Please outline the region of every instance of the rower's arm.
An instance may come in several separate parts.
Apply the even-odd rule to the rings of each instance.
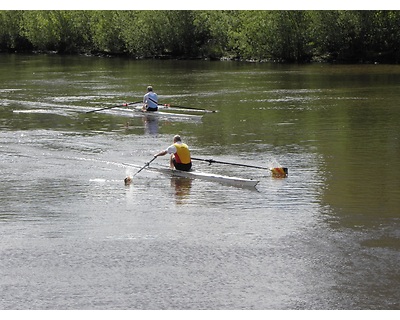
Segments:
[[[162,156],[166,155],[167,153],[167,151],[165,150],[163,151],[162,151],[154,155],[155,157]]]

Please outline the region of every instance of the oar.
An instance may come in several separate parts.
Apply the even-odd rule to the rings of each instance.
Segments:
[[[245,167],[261,169],[267,170],[271,170],[274,177],[283,177],[288,175],[288,169],[283,167],[271,168],[257,166],[251,165],[242,164],[229,162],[219,161],[211,159],[204,159],[191,157],[192,160],[195,160],[209,162],[209,164],[214,163],[215,163],[240,166]]]
[[[135,176],[144,169],[148,166],[150,165],[150,163],[154,161],[157,157],[155,156],[154,155],[153,159],[148,162],[134,174],[132,175]],[[124,180],[125,184],[127,185],[131,183],[132,179],[131,177],[126,177]]]
[[[185,109],[195,111],[212,113],[216,113],[218,111],[214,110],[210,110],[201,108],[195,108],[183,106],[172,105],[168,104],[159,104],[157,105],[168,107],[181,109]]]
[[[148,99],[160,106],[170,107],[173,108],[177,108],[190,110],[195,111],[208,112],[213,113],[218,111],[213,110],[209,110],[200,108],[196,108],[181,106],[172,105],[168,104],[160,104],[156,101],[149,97],[148,98]]]
[[[90,113],[104,110],[109,109],[115,108],[118,107],[122,107],[134,104],[137,104],[142,102],[142,99],[141,101],[129,103],[126,103],[122,105],[118,105],[106,107],[100,109],[90,110],[92,111],[88,111],[85,113]]]
[[[154,161],[154,160],[158,157],[154,156],[153,159],[148,162],[138,171],[132,176],[134,176],[138,174],[140,172],[145,168],[150,165],[150,163]]]

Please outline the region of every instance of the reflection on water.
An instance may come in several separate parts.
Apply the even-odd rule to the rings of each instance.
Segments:
[[[158,134],[159,126],[159,118],[155,115],[147,114],[143,117],[143,121],[145,126],[145,134],[153,135],[157,135]]]
[[[190,192],[192,185],[192,179],[188,178],[180,177],[171,177],[171,186],[175,191],[175,201],[177,205],[181,205],[186,203],[189,200]]]
[[[127,120],[125,120],[124,128],[126,133],[143,134],[153,136],[157,136],[159,132],[160,123],[160,119],[156,115],[152,115],[144,113],[140,113],[140,117]]]

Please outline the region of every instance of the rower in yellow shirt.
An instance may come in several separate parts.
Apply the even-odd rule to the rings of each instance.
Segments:
[[[155,157],[162,156],[169,154],[171,155],[170,160],[170,167],[177,170],[186,171],[190,171],[192,166],[191,160],[190,151],[187,145],[183,143],[179,135],[175,135],[173,139],[173,144],[168,147],[167,149],[160,152],[154,155]]]

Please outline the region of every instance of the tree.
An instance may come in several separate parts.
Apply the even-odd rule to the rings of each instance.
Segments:
[[[241,11],[234,10],[212,11],[173,10],[143,11],[71,11],[56,10],[52,11],[0,11],[0,50],[40,50],[47,51],[52,50],[61,53],[94,52],[121,53],[140,58],[160,56],[183,57],[187,58],[198,57],[246,59],[269,60],[293,62],[304,62],[313,59],[344,62],[400,62],[400,54],[400,12],[396,11]]]
[[[92,50],[97,51],[113,53],[121,53],[127,50],[121,34],[121,29],[124,27],[121,23],[119,11],[92,11],[90,17],[90,33],[92,36]]]
[[[85,11],[57,11],[24,11],[22,26],[22,33],[34,46],[40,50],[54,50],[60,53],[64,53],[82,51],[88,50],[91,43],[91,37],[89,27],[89,13]]]
[[[21,28],[23,13],[23,11],[16,11],[0,11],[0,50],[21,51],[27,50],[31,50],[33,48],[28,41],[21,34]]]

